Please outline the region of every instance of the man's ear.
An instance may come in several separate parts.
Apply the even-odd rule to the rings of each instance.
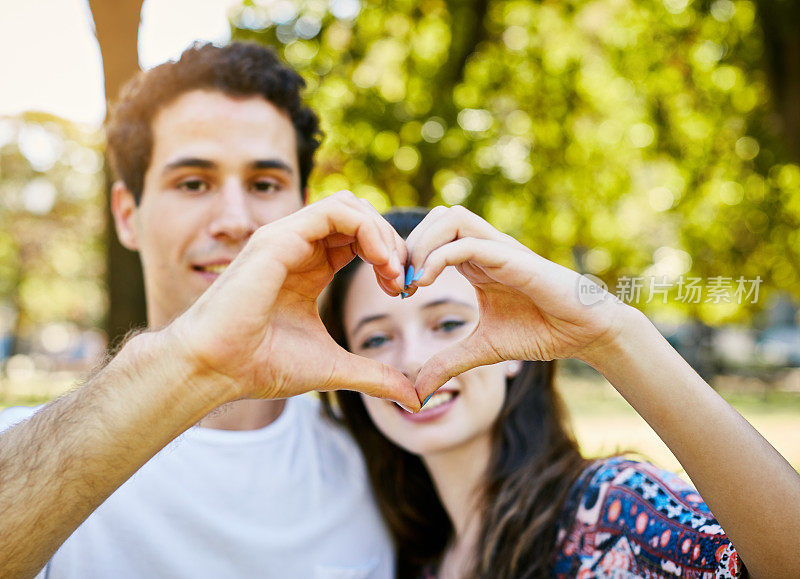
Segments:
[[[139,250],[136,228],[134,223],[137,207],[135,199],[133,194],[122,181],[117,181],[112,185],[111,196],[111,209],[114,219],[118,238],[121,244],[128,249],[134,251]]]

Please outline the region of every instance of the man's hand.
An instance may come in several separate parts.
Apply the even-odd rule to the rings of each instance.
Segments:
[[[293,214],[258,229],[238,256],[206,292],[165,330],[183,344],[186,355],[196,363],[202,375],[230,389],[232,398],[284,398],[312,390],[349,389],[396,401],[413,410],[419,409],[419,400],[413,386],[402,373],[391,367],[347,352],[331,339],[319,317],[316,300],[335,274],[357,255],[373,265],[378,283],[389,295],[397,295],[403,288],[403,268],[407,255],[404,241],[369,203],[344,190],[312,204]]]

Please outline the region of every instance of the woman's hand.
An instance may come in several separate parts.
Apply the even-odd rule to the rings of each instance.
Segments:
[[[258,229],[237,257],[199,299],[166,329],[183,346],[184,353],[202,369],[201,375],[231,389],[234,398],[283,398],[314,390],[352,389],[374,396],[392,399],[412,409],[419,409],[419,402],[413,386],[402,373],[386,365],[349,353],[336,344],[325,329],[319,317],[316,301],[335,273],[358,255],[373,265],[379,285],[390,295],[397,295],[402,288],[403,264],[407,256],[404,241],[370,204],[349,192],[339,192]]]
[[[450,378],[474,367],[506,360],[549,360],[561,358],[577,358],[589,361],[595,353],[611,343],[620,332],[626,320],[639,313],[606,292],[591,305],[585,305],[579,297],[579,288],[591,284],[587,278],[541,257],[511,237],[498,231],[486,221],[461,206],[434,208],[409,236],[406,242],[410,263],[421,276],[407,291],[413,292],[415,287],[431,285],[446,266],[453,266],[472,283],[477,292],[480,320],[471,334],[458,343],[439,352],[424,365],[417,378],[416,387],[422,401]]]
[[[447,265],[454,265],[476,287],[481,317],[473,332],[461,341],[437,353],[419,372],[415,386],[422,400],[449,378],[478,365],[513,359],[581,358],[599,370],[671,449],[729,537],[753,577],[800,577],[800,559],[796,547],[800,526],[800,475],[755,429],[696,374],[641,312],[608,295],[589,306],[581,302],[577,288],[589,281],[574,272],[543,259],[462,207],[435,208],[406,239],[411,265],[424,270],[416,285],[430,285]]]

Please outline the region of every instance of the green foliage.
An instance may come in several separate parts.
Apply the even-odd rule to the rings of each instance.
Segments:
[[[0,118],[0,303],[11,309],[15,335],[25,335],[34,325],[56,321],[71,322],[83,327],[99,326],[105,313],[106,301],[103,278],[105,269],[103,170],[102,141],[99,132],[87,130],[62,119],[42,113],[27,113],[18,117]]]
[[[775,122],[767,78],[762,69],[764,42],[756,4],[750,1],[612,0],[550,2],[469,0],[400,0],[391,3],[353,0],[247,0],[232,11],[233,37],[274,45],[307,79],[309,101],[321,114],[327,136],[312,183],[312,199],[347,187],[382,209],[394,205],[462,203],[550,259],[603,278],[611,287],[622,276],[762,277],[761,296],[757,305],[661,303],[659,298],[641,307],[656,315],[694,314],[710,323],[747,319],[773,290],[800,292],[800,167],[788,159]],[[32,113],[0,120],[0,300],[20,312],[16,331],[44,321],[69,321],[84,326],[99,325],[105,313],[102,142],[99,134],[47,115]]]
[[[771,128],[769,93],[765,76],[759,69],[763,47],[754,2],[719,0],[703,5],[682,0],[609,0],[552,2],[435,0],[386,2],[347,0],[298,0],[261,3],[245,1],[232,13],[233,38],[256,40],[274,46],[307,78],[309,102],[321,113],[327,135],[311,187],[316,197],[347,187],[382,209],[391,205],[462,203],[548,258],[604,278],[612,287],[620,276],[658,275],[762,279],[759,304],[649,304],[645,308],[656,313],[692,313],[711,323],[747,318],[772,290],[798,291],[800,236],[800,169],[786,160]]]

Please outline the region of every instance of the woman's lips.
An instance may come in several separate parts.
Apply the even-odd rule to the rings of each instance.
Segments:
[[[211,282],[215,281],[219,276],[219,274],[206,271],[197,269],[193,271],[198,274],[206,280],[206,281]]]
[[[450,410],[454,404],[458,397],[458,391],[439,391],[437,394],[448,392],[453,394],[452,398],[433,407],[429,408],[424,408],[416,414],[407,411],[396,405],[397,410],[401,413],[402,417],[407,420],[418,423],[431,421],[437,419]],[[435,399],[432,396],[431,400]]]

